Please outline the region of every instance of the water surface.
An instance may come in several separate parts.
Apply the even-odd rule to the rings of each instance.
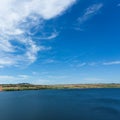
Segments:
[[[73,90],[46,90],[30,91],[26,91],[6,92],[0,92],[0,120],[120,120],[120,89],[78,89],[80,90],[75,89]]]

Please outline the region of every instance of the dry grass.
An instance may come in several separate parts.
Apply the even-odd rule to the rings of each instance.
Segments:
[[[58,85],[38,85],[24,84],[9,84],[5,85],[1,85],[0,87],[0,91],[11,91],[26,90],[33,90],[48,89],[80,89],[95,88],[120,88],[120,84],[72,84]]]

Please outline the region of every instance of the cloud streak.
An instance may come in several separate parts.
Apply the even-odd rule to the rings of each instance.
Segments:
[[[109,62],[104,62],[103,65],[120,65],[120,61],[111,61]]]
[[[37,56],[38,52],[44,50],[49,49],[44,46],[40,45],[38,46],[34,36],[37,32],[41,30],[42,27],[44,27],[43,22],[51,19],[60,15],[68,9],[72,4],[76,2],[76,0],[19,0],[21,1],[15,0],[3,0],[5,1],[0,1],[0,6],[1,4],[0,11],[0,67],[14,66],[18,66],[22,64],[22,63],[26,64],[30,64],[34,62],[37,58]],[[55,33],[50,36],[44,39],[52,39],[56,37],[57,33],[55,35]]]
[[[96,15],[99,10],[103,7],[103,4],[101,3],[97,3],[99,4],[94,4],[88,7],[85,11],[83,15],[84,16],[79,17],[78,20],[80,24],[81,22],[81,24],[86,21],[94,15]]]
[[[23,83],[21,82],[26,81],[27,82],[31,77],[32,76],[24,75],[18,75],[14,76],[10,75],[0,75],[0,84],[6,84],[6,80],[9,84],[16,83]]]

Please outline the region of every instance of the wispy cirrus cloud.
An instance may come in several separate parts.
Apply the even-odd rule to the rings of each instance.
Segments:
[[[47,59],[43,61],[43,64],[47,64],[56,63],[57,61],[53,59]]]
[[[99,10],[103,7],[103,4],[101,3],[96,3],[98,4],[94,4],[90,6],[87,8],[82,16],[78,18],[78,22],[81,24],[86,21],[93,16],[97,14]]]
[[[120,65],[120,61],[111,61],[109,62],[104,62],[103,65]]]
[[[96,66],[100,64],[97,62],[91,62],[87,64],[90,66]]]
[[[92,67],[105,66],[118,65],[120,65],[120,60],[118,59],[119,60],[109,61],[110,60],[106,61],[108,60],[100,61],[82,61],[76,58],[72,60],[67,60],[68,62],[67,63],[70,67],[78,69],[80,68],[87,67]]]
[[[85,62],[81,63],[78,63],[74,65],[74,67],[79,68],[86,66],[88,64]]]
[[[18,0],[3,0],[5,1],[0,1],[0,6],[1,4],[0,11],[0,67],[13,66],[18,66],[22,64],[22,63],[26,64],[30,64],[34,62],[37,58],[38,51],[39,52],[44,50],[48,50],[48,48],[42,45],[38,45],[37,41],[35,40],[34,35],[44,27],[43,23],[46,21],[58,16],[65,12],[67,8],[71,6],[72,4],[76,2],[76,0]],[[44,36],[43,40],[44,39],[52,39],[56,37],[58,33],[53,33],[55,34],[51,34],[51,36]]]
[[[39,37],[35,37],[35,39],[44,40],[51,40],[57,37],[59,34],[59,33],[55,31],[53,32],[49,35],[46,35],[46,34]]]

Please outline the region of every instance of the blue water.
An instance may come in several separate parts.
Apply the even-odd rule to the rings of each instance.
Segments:
[[[120,120],[120,89],[83,89],[77,90],[73,89],[75,90],[48,90],[30,91],[26,91],[6,92],[0,92],[0,120]]]

